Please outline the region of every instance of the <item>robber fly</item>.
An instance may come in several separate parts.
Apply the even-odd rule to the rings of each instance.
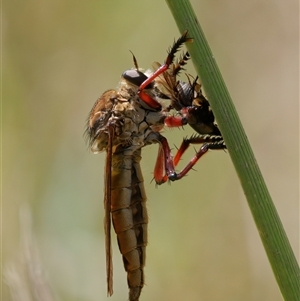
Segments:
[[[145,251],[147,243],[147,227],[148,219],[146,207],[146,196],[140,164],[142,147],[155,143],[159,143],[159,151],[154,173],[155,180],[159,185],[169,179],[173,181],[180,179],[187,173],[201,156],[202,152],[196,154],[198,158],[189,163],[181,172],[176,173],[172,154],[167,139],[159,133],[164,126],[166,118],[171,118],[167,111],[163,109],[159,99],[163,93],[159,90],[159,86],[156,82],[157,78],[166,71],[173,63],[176,52],[183,44],[192,40],[187,35],[186,31],[170,48],[164,64],[160,66],[151,74],[147,75],[139,70],[137,62],[133,55],[135,69],[128,70],[123,73],[118,88],[108,90],[101,95],[94,105],[89,115],[86,126],[86,133],[92,153],[106,152],[105,181],[105,193],[104,200],[105,214],[106,256],[107,287],[108,295],[113,295],[113,277],[111,239],[111,220],[117,236],[118,245],[123,258],[124,267],[127,273],[127,279],[129,290],[129,301],[138,301],[144,282]]]

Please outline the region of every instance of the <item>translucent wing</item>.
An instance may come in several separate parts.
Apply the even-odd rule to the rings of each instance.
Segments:
[[[113,128],[108,128],[108,143],[106,160],[105,173],[106,174],[105,181],[105,189],[104,204],[105,214],[104,223],[105,231],[106,239],[105,237],[106,251],[106,262],[107,284],[107,292],[110,297],[113,293],[113,269],[112,258],[111,235],[111,175],[112,153],[112,145],[114,130]]]
[[[92,152],[96,153],[104,151],[107,153],[105,171],[105,188],[104,205],[105,213],[104,224],[106,239],[105,237],[106,251],[106,261],[107,283],[107,292],[109,296],[113,294],[113,273],[112,258],[111,235],[111,175],[112,153],[112,148],[114,136],[114,127],[110,124],[109,119],[111,117],[114,101],[117,94],[116,90],[108,90],[101,95],[94,105],[90,113],[87,123],[86,133]]]

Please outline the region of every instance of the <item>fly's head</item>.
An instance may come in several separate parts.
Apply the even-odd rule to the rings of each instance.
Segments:
[[[124,72],[123,71],[122,78],[130,85],[131,85],[137,89],[141,86],[142,83],[148,79],[148,76],[144,73],[140,71],[137,69],[131,69]],[[151,83],[147,85],[145,89],[153,89],[154,85],[154,82],[151,82]]]
[[[152,71],[148,70],[145,73],[139,70],[135,57],[134,56],[135,69],[126,70],[122,75],[121,86],[125,87],[130,94],[131,94],[132,98],[142,109],[150,111],[160,111],[162,107],[161,106],[161,100],[160,98],[161,94],[156,85],[156,79],[147,84],[140,92],[140,88],[144,82],[148,79],[148,77],[152,75]]]

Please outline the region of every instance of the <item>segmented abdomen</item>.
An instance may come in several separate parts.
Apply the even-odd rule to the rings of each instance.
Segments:
[[[127,273],[128,284],[129,288],[129,301],[138,301],[141,290],[144,284],[144,273],[143,269],[145,264],[145,254],[147,242],[147,227],[148,219],[146,207],[146,196],[143,182],[143,178],[140,167],[141,153],[141,149],[137,150],[132,154],[125,149],[118,154],[114,153],[112,158],[111,207],[112,222],[116,233],[120,251],[123,257],[124,267]]]

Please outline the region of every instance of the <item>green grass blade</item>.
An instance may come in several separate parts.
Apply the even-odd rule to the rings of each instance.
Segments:
[[[194,38],[194,43],[187,44],[188,51],[191,55],[195,68],[200,78],[217,120],[227,146],[230,155],[240,180],[264,247],[283,297],[287,301],[295,301],[300,300],[300,270],[281,222],[256,161],[248,140],[234,106],[221,74],[192,7],[189,1],[185,0],[166,0],[181,33],[188,29],[190,37]]]

